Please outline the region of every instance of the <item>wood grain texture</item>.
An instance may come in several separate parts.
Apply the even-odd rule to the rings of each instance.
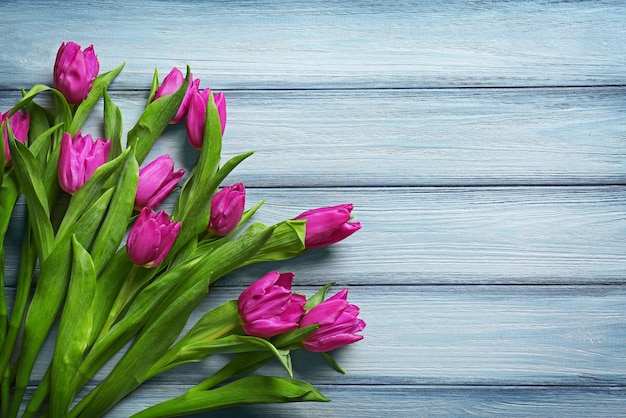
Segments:
[[[171,66],[190,64],[196,72],[210,75],[212,88],[311,88],[464,86],[623,84],[623,71],[626,55],[623,27],[626,9],[622,1],[608,0],[593,2],[553,2],[393,1],[257,1],[140,1],[29,1],[11,0],[0,3],[4,62],[0,90],[50,79],[49,70],[59,43],[70,40],[83,44],[95,44],[104,69],[116,67],[121,61],[128,61],[126,72],[135,76],[117,87],[129,88],[148,87],[150,80],[143,77],[155,67],[168,71]],[[34,27],[40,35],[33,37]]]
[[[348,373],[343,375],[333,370],[315,353],[294,352],[294,376],[315,384],[416,385],[618,385],[625,379],[626,363],[626,316],[623,307],[626,302],[626,290],[619,286],[378,286],[353,288],[349,296],[350,301],[360,306],[367,326],[363,332],[367,342],[339,350],[333,355]],[[222,364],[223,357],[218,356],[207,362],[183,366],[153,378],[152,383],[165,385],[198,382]],[[237,297],[242,288],[227,289],[219,288],[200,307],[192,317],[191,323],[203,313],[222,302]],[[278,363],[270,363],[263,370],[270,374],[285,375]],[[298,286],[295,290],[310,295],[318,288]],[[44,370],[40,368],[33,373],[34,382],[42,378]],[[52,347],[51,342],[45,347],[44,361]],[[390,356],[380,354],[387,351]]]
[[[227,91],[228,120],[224,141],[224,158],[254,150],[256,154],[237,169],[231,178],[252,187],[273,187],[475,185],[626,184],[626,116],[625,87],[614,88],[558,89],[478,89],[311,91]],[[152,157],[169,152],[182,166],[191,167],[198,155],[187,143],[184,123],[169,128],[153,150]],[[144,107],[148,92],[112,92],[112,98],[123,111],[125,132],[132,128]],[[102,136],[101,106],[94,110],[94,117],[82,131]],[[7,109],[19,99],[18,92],[0,92],[0,109]],[[42,94],[41,101],[45,104],[50,98]]]
[[[10,108],[20,96],[20,89],[51,81],[56,50],[63,40],[95,45],[103,71],[127,61],[125,69],[111,86],[111,96],[123,112],[126,132],[142,110],[155,66],[163,77],[171,67],[189,65],[203,86],[226,92],[229,120],[224,139],[224,158],[254,149],[256,153],[229,177],[226,183],[245,182],[250,206],[264,198],[268,201],[255,217],[269,225],[310,208],[352,201],[363,230],[338,245],[283,262],[254,265],[232,274],[217,284],[194,318],[224,300],[236,298],[243,287],[269,270],[295,271],[298,290],[308,294],[329,280],[350,287],[350,301],[359,305],[367,325],[364,341],[334,353],[348,374],[339,375],[311,353],[294,354],[296,377],[311,381],[334,401],[330,403],[243,407],[206,416],[235,417],[523,416],[626,416],[626,383],[626,214],[626,78],[626,5],[621,1],[397,1],[269,0],[81,1],[8,0],[0,3],[0,111]],[[110,417],[123,417],[179,393],[213,370],[223,357],[159,375],[111,411]],[[197,158],[184,139],[184,126],[170,126],[150,157],[170,152],[180,166],[190,168]],[[24,207],[21,201],[7,237],[7,294],[13,298]],[[31,383],[41,380],[53,346],[48,340]],[[92,117],[84,130],[98,136],[102,122]],[[285,375],[275,363],[263,371]]]
[[[342,188],[248,189],[248,207],[266,198],[266,202],[254,219],[269,224],[294,217],[306,209],[348,202],[355,203],[354,216],[363,224],[363,230],[331,248],[312,251],[292,261],[254,265],[233,274],[227,283],[241,285],[273,268],[292,268],[303,276],[304,283],[321,284],[328,280],[338,280],[352,285],[369,284],[569,284],[623,283],[626,276],[626,249],[622,243],[626,228],[626,186],[608,187],[432,188]],[[16,244],[8,248],[8,285],[15,283],[21,225],[16,222],[9,231],[8,240],[16,240]]]

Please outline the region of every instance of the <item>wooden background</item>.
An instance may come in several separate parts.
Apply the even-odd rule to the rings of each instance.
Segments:
[[[155,66],[163,77],[172,67],[189,65],[203,86],[226,92],[229,119],[224,140],[225,157],[253,149],[257,152],[229,178],[247,184],[249,206],[264,198],[268,201],[256,218],[270,224],[314,207],[353,201],[355,217],[364,225],[359,233],[332,248],[315,251],[291,261],[247,268],[221,281],[202,309],[238,295],[244,285],[271,269],[295,272],[298,289],[309,293],[330,279],[350,287],[350,300],[359,305],[367,325],[364,341],[335,353],[347,375],[337,374],[315,356],[300,353],[294,357],[295,376],[312,382],[334,401],[330,403],[252,406],[211,416],[283,417],[480,416],[626,416],[626,71],[626,6],[620,1],[277,1],[3,1],[0,5],[0,109],[7,110],[20,96],[19,88],[50,82],[56,50],[63,40],[94,45],[104,72],[126,61],[125,69],[112,85],[111,95],[124,114],[126,130],[132,126],[144,104]],[[122,418],[150,404],[177,394],[212,371],[210,361],[160,376],[122,402],[109,416]],[[154,155],[169,152],[184,166],[192,166],[195,156],[184,139],[184,127],[172,127],[156,147]],[[8,273],[14,275],[20,229],[15,227],[8,236]],[[96,119],[84,129],[98,135],[100,126]],[[274,364],[264,371],[282,373]]]

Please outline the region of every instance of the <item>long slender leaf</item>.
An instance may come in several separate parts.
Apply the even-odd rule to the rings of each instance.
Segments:
[[[72,268],[65,306],[61,316],[51,368],[50,400],[51,404],[51,416],[66,416],[75,394],[67,390],[82,360],[91,332],[93,317],[93,297],[95,292],[96,278],[96,270],[92,258],[73,236],[72,243]]]
[[[123,63],[115,69],[100,75],[95,79],[92,85],[92,88],[87,97],[80,104],[77,108],[72,121],[67,130],[71,135],[75,135],[80,129],[86,120],[96,104],[108,86],[123,68],[125,64]]]
[[[151,407],[132,416],[132,418],[145,418],[168,417],[212,411],[225,408],[248,404],[275,403],[310,401],[326,402],[330,400],[324,396],[316,389],[308,383],[296,379],[266,376],[248,376],[218,388],[206,391],[193,391]]]
[[[141,164],[152,148],[156,140],[168,125],[177,112],[184,97],[191,75],[189,67],[187,67],[187,74],[185,80],[176,93],[163,96],[149,104],[143,112],[133,128],[127,133],[127,146],[136,146],[136,157],[139,164]]]
[[[22,144],[13,137],[12,133],[9,128],[10,147],[13,158],[15,160],[14,169],[21,188],[25,196],[37,247],[39,248],[40,258],[45,261],[52,250],[54,239],[53,229],[50,220],[49,205],[45,188],[41,180],[40,170],[35,157],[26,146]]]
[[[122,150],[122,145],[121,141],[123,129],[123,120],[121,110],[113,102],[110,98],[107,90],[105,88],[104,93],[104,133],[105,137],[111,140],[111,146],[109,158],[112,159],[121,154]]]
[[[27,385],[37,356],[55,320],[67,292],[71,263],[67,255],[70,251],[72,235],[86,248],[91,244],[110,201],[113,190],[108,190],[88,208],[81,218],[73,226],[71,235],[66,235],[66,239],[58,240],[50,256],[43,262],[35,291],[24,324],[23,345],[16,366],[16,386],[11,408],[12,417],[16,415]]]
[[[138,180],[138,176],[139,168],[133,152],[129,152],[126,156],[109,208],[98,235],[95,240],[91,252],[96,271],[100,272],[119,247],[122,240],[127,229],[127,226],[132,215]]]

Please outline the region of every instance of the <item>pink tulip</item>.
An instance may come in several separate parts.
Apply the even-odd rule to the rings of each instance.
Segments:
[[[179,222],[172,221],[164,210],[155,214],[151,209],[143,208],[129,234],[127,240],[126,249],[130,260],[134,264],[150,268],[160,264],[165,258],[172,247],[181,226]]]
[[[185,77],[181,71],[177,68],[175,66],[164,79],[161,85],[157,88],[153,101],[164,96],[176,93],[184,83]],[[174,124],[181,122],[187,114],[188,110],[190,97],[193,90],[198,88],[200,81],[199,79],[195,80],[190,78],[190,81],[180,106],[175,116],[169,123]]]
[[[92,139],[91,135],[82,136],[81,132],[77,132],[73,138],[68,132],[64,134],[61,141],[58,165],[58,177],[61,188],[72,195],[88,181],[96,169],[106,162],[110,149],[110,141],[98,138],[95,142]]]
[[[234,185],[225,187],[213,196],[211,203],[211,207],[210,220],[208,228],[211,232],[218,236],[226,236],[235,229],[242,217],[245,205],[245,188],[242,182]]]
[[[87,96],[91,90],[93,82],[97,76],[99,71],[99,62],[95,54],[92,44],[81,52],[81,46],[73,42],[68,42],[61,45],[58,51],[54,68],[54,87],[64,95],[68,103],[77,104],[83,101]]]
[[[311,334],[303,341],[303,345],[307,350],[315,352],[325,352],[353,343],[362,339],[363,335],[356,335],[365,328],[365,322],[357,317],[359,313],[359,308],[355,305],[348,303],[347,298],[348,289],[343,289],[335,295],[316,306],[306,313],[300,322],[299,326],[303,327],[311,325],[318,324],[319,328]]]
[[[140,170],[136,196],[135,201],[135,209],[140,210],[145,207],[151,210],[160,205],[166,197],[170,194],[184,174],[186,170],[181,170],[174,172],[174,160],[168,155],[163,155],[148,164]]]
[[[353,205],[351,204],[341,204],[343,205],[319,208],[306,211],[294,218],[296,220],[307,219],[306,226],[305,245],[307,249],[320,248],[333,244],[349,236],[361,228],[360,222],[349,222]]]
[[[249,335],[263,338],[267,338],[295,329],[305,311],[304,306],[307,300],[304,296],[292,293],[291,288],[294,273],[280,273],[276,271],[272,271],[255,282],[243,291],[238,300],[238,309],[244,331]]]
[[[201,92],[196,87],[192,92],[189,103],[189,107],[187,116],[186,125],[188,139],[191,146],[197,149],[201,149],[204,141],[204,135],[206,116],[206,112],[210,89],[205,89]],[[213,97],[219,114],[222,134],[224,133],[226,122],[226,103],[224,93],[216,93]]]
[[[0,115],[0,124],[5,124],[3,129],[4,141],[5,160],[4,165],[9,167],[12,163],[9,146],[9,137],[6,124],[7,120],[16,139],[25,145],[27,139],[30,126],[30,115],[23,113],[19,111],[8,117],[9,111]]]

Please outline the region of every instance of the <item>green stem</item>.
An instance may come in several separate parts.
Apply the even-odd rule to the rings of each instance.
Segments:
[[[44,401],[48,398],[50,386],[50,369],[49,367],[44,376],[26,407],[26,409],[21,418],[31,418],[35,416],[41,407]]]
[[[0,411],[3,417],[8,415],[8,411],[10,399],[10,379],[11,381],[10,374],[11,374],[10,369],[7,368],[2,375],[2,384],[0,388],[0,401],[1,409]]]
[[[140,267],[136,265],[134,265],[129,273],[123,286],[120,290],[106,321],[100,332],[99,337],[103,335],[109,330],[124,308],[131,292],[132,286],[135,278]]]
[[[29,227],[22,245],[22,253],[20,262],[19,279],[18,277],[16,296],[10,320],[6,339],[4,344],[0,353],[0,374],[9,369],[7,368],[18,337],[25,313],[31,286],[36,260],[36,255],[35,250],[31,243],[32,234]]]

